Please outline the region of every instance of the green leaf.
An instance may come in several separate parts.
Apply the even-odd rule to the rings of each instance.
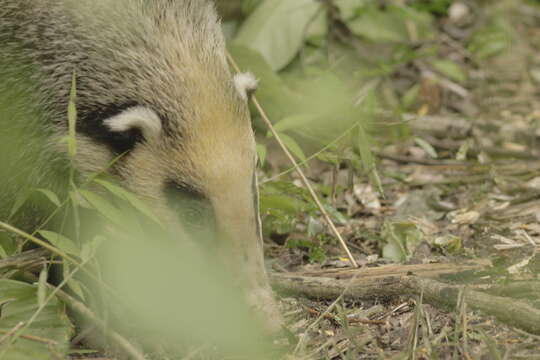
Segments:
[[[91,258],[95,256],[97,250],[101,244],[107,240],[107,239],[102,236],[98,235],[90,241],[87,241],[83,243],[81,253],[81,259],[83,262],[87,262]]]
[[[394,262],[401,262],[406,260],[407,256],[407,255],[402,246],[398,242],[394,241],[385,244],[382,251],[383,258],[391,260]]]
[[[321,121],[322,116],[315,114],[307,114],[301,113],[303,114],[295,114],[284,118],[275,124],[274,127],[275,130],[280,133],[290,130],[295,130],[303,128],[308,126],[314,122]]]
[[[314,246],[309,249],[309,255],[308,253],[309,261],[312,263],[322,263],[327,257],[325,249],[319,246]]]
[[[334,0],[334,4],[337,6],[340,11],[341,17],[344,20],[348,20],[352,18],[358,10],[366,4],[366,0]]]
[[[483,60],[501,53],[507,50],[511,45],[513,40],[514,32],[511,26],[508,24],[506,19],[502,18],[496,18],[495,20],[485,26],[478,29],[471,37],[471,39],[468,45],[468,51],[470,51],[478,61]]]
[[[243,13],[245,14],[249,14],[257,8],[257,6],[259,6],[262,1],[263,0],[242,0],[241,8]]]
[[[386,241],[386,245],[383,248],[383,257],[390,259],[396,262],[404,261],[411,256],[418,245],[420,244],[423,239],[423,234],[419,228],[414,223],[406,222],[396,222],[394,223],[385,223],[383,227],[382,238]]]
[[[259,51],[274,70],[282,69],[295,57],[303,44],[306,34],[309,29],[310,22],[319,9],[321,4],[313,0],[264,0],[242,25],[234,42]]]
[[[100,179],[94,179],[94,181],[102,186],[115,195],[125,200],[131,204],[134,208],[154,221],[158,224],[163,224],[160,220],[146,204],[142,201],[134,194],[127,190],[110,182]]]
[[[56,194],[51,191],[47,189],[36,189],[36,191],[41,193],[47,197],[51,203],[58,207],[61,207],[61,202]]]
[[[58,233],[44,230],[41,230],[37,232],[53,245],[64,252],[70,255],[80,256],[80,250],[77,244],[73,241]]]
[[[11,209],[8,219],[10,219],[18,212],[28,199],[31,193],[31,191],[22,190],[19,194],[18,193],[15,199],[14,204]]]
[[[343,136],[345,132],[351,131],[357,122],[367,123],[372,114],[367,112],[364,105],[357,106],[353,105],[359,101],[358,96],[353,94],[358,92],[350,82],[332,72],[317,72],[313,75],[297,75],[288,77],[288,83],[293,88],[302,91],[304,97],[302,101],[279,121],[278,132],[294,133],[295,139],[302,140],[306,144],[326,145]],[[370,94],[372,90],[368,87],[361,92]]]
[[[47,266],[44,266],[40,272],[40,273],[37,286],[38,286],[37,293],[37,298],[39,307],[43,307],[45,305],[45,301],[47,296],[47,286],[48,270]]]
[[[290,152],[298,158],[303,162],[304,162],[308,161],[303,151],[296,141],[291,137],[285,134],[281,133],[279,135],[282,141]]]
[[[460,146],[456,154],[456,160],[463,161],[464,161],[467,159],[467,155],[470,149],[473,145],[471,140],[465,140]]]
[[[311,216],[308,217],[307,228],[307,234],[309,238],[312,238],[319,234],[323,232],[325,228],[319,219],[315,217]]]
[[[326,204],[323,204],[323,205],[325,209],[336,224],[341,225],[345,225],[349,222],[348,221],[347,217],[340,212],[338,210],[331,206]]]
[[[259,161],[260,166],[263,166],[265,162],[267,153],[267,148],[265,145],[261,144],[257,144],[256,146],[256,150],[258,155]]]
[[[71,274],[73,268],[69,262],[65,260],[64,259],[62,268],[63,270],[63,278],[65,279],[68,286],[80,299],[85,300],[85,298],[84,293],[80,284],[78,280],[74,279],[72,275]]]
[[[348,23],[350,30],[356,35],[378,43],[386,42],[397,43],[406,43],[411,41],[411,25],[414,29],[414,33],[418,40],[423,40],[431,38],[433,34],[433,18],[427,13],[419,12],[407,7],[401,7],[389,5],[386,9],[382,10],[373,6],[369,6],[362,11],[361,15]]]
[[[23,328],[22,335],[37,337],[45,341],[46,343],[29,339],[21,336],[18,332],[4,340],[0,345],[0,359],[13,360],[54,360],[66,358],[69,347],[69,340],[73,333],[73,327],[65,312],[65,307],[56,297],[46,304],[33,321]],[[0,337],[4,336],[7,332],[13,329],[21,323],[27,324],[38,309],[38,291],[37,286],[10,280],[0,279],[0,303],[3,303],[0,321]]]
[[[0,258],[4,258],[8,257],[16,252],[18,247],[17,248],[17,243],[15,239],[7,233],[0,232]]]
[[[305,210],[306,206],[305,202],[302,201],[291,196],[283,195],[279,195],[267,195],[261,196],[260,202],[261,212],[263,214],[269,211],[275,210],[275,209],[283,211],[286,213],[296,215],[296,214]]]
[[[358,124],[358,142],[357,142],[363,167],[365,168],[369,176],[372,183],[377,189],[378,193],[384,194],[384,192],[381,181],[376,168],[375,161],[373,154],[371,150],[370,141],[368,136],[362,124]]]
[[[414,139],[415,143],[419,146],[431,157],[435,159],[439,157],[434,147],[429,143],[423,139],[421,138],[415,137]]]
[[[123,216],[120,210],[114,206],[108,201],[99,195],[87,190],[79,190],[79,192],[86,201],[105,218],[110,221],[124,228],[128,223],[127,219]]]
[[[79,207],[85,209],[93,209],[92,205],[77,191],[71,191],[70,190],[69,195],[73,208],[76,209]]]
[[[1,243],[0,244],[0,259],[4,259],[8,257],[8,255],[6,251],[3,247]]]
[[[415,84],[405,92],[401,100],[402,106],[407,110],[411,108],[416,102],[418,98],[420,87],[418,84]]]
[[[462,84],[467,81],[467,76],[460,64],[450,60],[440,59],[431,61],[431,65],[438,71],[442,74],[455,81]]]
[[[326,259],[326,251],[320,246],[313,242],[309,240],[297,239],[291,239],[287,241],[286,248],[304,248],[308,250],[308,255],[310,263],[320,263]]]
[[[460,237],[450,234],[444,234],[434,239],[433,244],[438,247],[443,249],[450,254],[454,255],[462,250],[462,240]]]

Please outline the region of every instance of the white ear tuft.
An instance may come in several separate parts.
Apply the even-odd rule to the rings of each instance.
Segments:
[[[159,136],[162,129],[161,121],[157,114],[152,110],[142,106],[135,106],[124,111],[119,114],[104,120],[104,124],[113,132],[123,132],[135,128],[139,128],[142,132],[144,137],[148,139],[150,138]]]
[[[242,97],[247,100],[249,94],[256,90],[258,85],[258,81],[255,77],[251,72],[246,72],[244,73],[239,73],[234,76],[234,81],[236,88]]]

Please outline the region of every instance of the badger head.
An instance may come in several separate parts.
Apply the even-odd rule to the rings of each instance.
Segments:
[[[77,124],[78,151],[75,165],[82,174],[93,174],[107,167],[126,187],[146,200],[165,222],[192,234],[219,233],[218,246],[223,248],[225,262],[238,273],[246,285],[252,304],[268,315],[272,328],[277,328],[280,322],[264,268],[255,171],[257,159],[254,137],[248,112],[247,93],[256,83],[253,77],[245,74],[234,77],[228,68],[221,30],[210,2],[194,0],[157,2],[132,1],[106,2],[107,6],[94,8],[93,2],[72,2],[77,11],[63,17],[70,22],[69,38],[58,42],[59,49],[43,49],[43,67],[49,82],[46,86],[54,101],[46,100],[57,105],[58,118],[64,121],[71,74],[76,73],[78,119]],[[67,58],[72,66],[57,66],[58,62],[65,63]]]

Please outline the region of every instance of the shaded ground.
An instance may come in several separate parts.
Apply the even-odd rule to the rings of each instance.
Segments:
[[[360,266],[377,266],[388,261],[381,257],[405,258],[405,263],[456,262],[464,259],[489,258],[497,271],[475,280],[473,287],[481,288],[480,284],[499,285],[540,280],[540,172],[538,143],[540,112],[540,94],[538,88],[540,13],[530,7],[520,7],[513,15],[512,22],[516,40],[512,50],[495,57],[479,68],[471,62],[464,41],[451,37],[450,25],[441,22],[438,42],[446,56],[460,62],[471,76],[465,87],[442,77],[435,78],[418,62],[415,67],[405,67],[397,72],[393,90],[400,93],[400,78],[415,78],[420,87],[416,111],[401,116],[411,127],[413,136],[408,140],[379,146],[379,169],[384,186],[384,198],[362,179],[352,178],[346,162],[333,167],[319,161],[312,161],[306,171],[313,182],[319,185],[320,193],[332,193],[335,198],[329,201],[353,219],[339,226]],[[469,311],[466,301],[456,308],[441,308],[423,303],[421,298],[404,297],[354,302],[342,300],[326,311],[332,302],[287,298],[282,300],[285,313],[294,333],[302,338],[309,358],[334,359],[415,358],[468,359],[540,359],[540,337],[505,325],[482,313]],[[309,219],[303,219],[294,231],[285,236],[274,234],[267,248],[275,271],[307,271],[345,266],[349,263],[336,243],[320,242],[328,256],[324,262],[310,262],[310,249],[300,246],[287,247],[287,243],[304,238]],[[509,303],[516,297],[540,309],[540,293],[531,285],[528,293],[507,293]],[[400,119],[383,113],[378,121],[390,123]],[[397,237],[402,249],[393,248],[390,233]]]

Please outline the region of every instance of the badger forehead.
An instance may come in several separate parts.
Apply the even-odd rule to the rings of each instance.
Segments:
[[[23,9],[40,14],[39,21],[46,30],[46,41],[35,41],[44,37],[32,23],[18,31],[21,43],[28,43],[28,48],[22,49],[33,61],[38,69],[44,95],[52,105],[54,112],[63,115],[69,95],[72,74],[76,73],[81,104],[88,98],[88,104],[108,105],[109,101],[125,103],[142,102],[132,98],[152,96],[152,92],[163,99],[174,86],[185,87],[184,91],[189,92],[189,75],[197,65],[211,77],[218,77],[225,82],[229,76],[225,54],[225,43],[218,18],[211,0],[154,1],[136,0],[92,1],[58,0],[60,1],[34,2]],[[0,30],[12,28],[0,22]],[[196,81],[205,81],[203,76]]]
[[[34,44],[41,57],[35,59],[43,68],[43,96],[52,116],[61,126],[66,124],[65,114],[73,72],[77,79],[77,105],[78,109],[77,130],[98,143],[108,145],[112,152],[118,154],[131,150],[138,142],[166,138],[181,142],[184,134],[203,137],[220,131],[243,136],[250,131],[246,99],[258,82],[250,73],[232,76],[225,57],[225,45],[219,22],[211,0],[152,1],[136,0],[100,1],[63,1],[55,2],[53,9],[43,9],[48,37],[59,39],[52,44]],[[41,1],[32,6],[40,9]]]

